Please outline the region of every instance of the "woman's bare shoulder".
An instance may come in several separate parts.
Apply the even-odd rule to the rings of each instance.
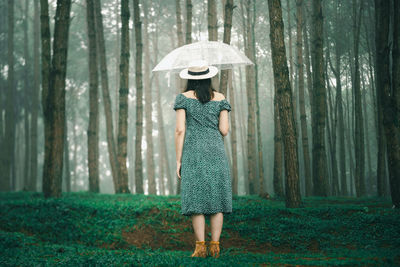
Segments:
[[[218,92],[214,92],[215,96],[214,94],[216,100],[219,101],[225,99],[225,97],[222,93]]]

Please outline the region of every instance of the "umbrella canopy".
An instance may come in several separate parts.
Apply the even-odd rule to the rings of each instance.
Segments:
[[[242,65],[252,65],[254,63],[235,47],[221,42],[213,41],[202,41],[185,45],[175,49],[165,56],[155,67],[152,71],[165,71],[178,72],[183,69],[188,67],[190,62],[197,60],[205,60],[209,65],[213,65],[217,67],[221,70],[226,69],[231,69],[235,66]]]

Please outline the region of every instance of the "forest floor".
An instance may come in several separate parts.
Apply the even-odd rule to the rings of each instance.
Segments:
[[[390,199],[333,197],[325,198],[310,197],[303,199],[302,208],[293,209],[285,208],[284,200],[264,199],[257,196],[233,196],[233,213],[224,216],[224,223],[220,241],[221,252],[219,258],[190,258],[191,254],[194,250],[195,239],[190,218],[180,214],[180,196],[171,196],[137,195],[123,194],[113,195],[83,192],[73,193],[63,193],[63,197],[58,199],[45,199],[42,193],[22,192],[0,193],[0,266],[50,266],[54,265],[75,266],[121,266],[125,265],[144,266],[400,266],[400,211],[391,209]],[[210,232],[210,221],[206,216],[206,231]],[[205,240],[210,241],[210,233]]]

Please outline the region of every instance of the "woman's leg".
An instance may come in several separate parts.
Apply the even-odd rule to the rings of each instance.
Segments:
[[[205,218],[203,214],[195,214],[197,215],[192,215],[192,222],[196,238],[197,241],[204,241],[205,239]]]
[[[219,241],[220,235],[222,230],[223,220],[223,213],[221,212],[219,213],[218,213],[211,215],[210,219],[211,225],[211,240],[214,241]]]

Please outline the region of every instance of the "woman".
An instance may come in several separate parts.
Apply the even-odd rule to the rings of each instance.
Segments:
[[[207,66],[203,60],[198,62],[192,62],[191,67],[185,69],[180,72],[180,78],[189,80],[184,92],[176,96],[174,107],[176,111],[176,123],[175,140],[177,167],[177,174],[181,182],[181,215],[191,216],[196,239],[196,247],[191,257],[207,257],[207,247],[205,241],[205,215],[209,215],[211,224],[211,240],[209,244],[209,254],[218,259],[220,250],[219,245],[219,238],[222,230],[223,220],[223,214],[232,213],[232,200],[231,175],[227,157],[225,151],[223,137],[227,135],[229,130],[228,113],[232,108],[222,93],[215,92],[211,84],[211,78],[219,72],[215,66]]]

